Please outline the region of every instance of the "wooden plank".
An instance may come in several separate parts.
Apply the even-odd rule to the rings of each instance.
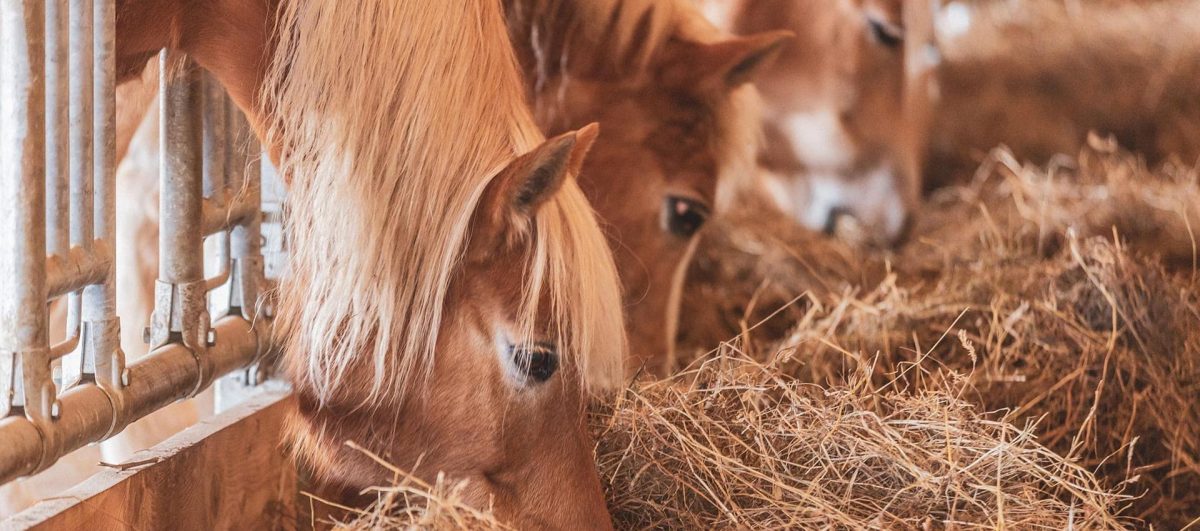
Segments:
[[[262,393],[211,419],[203,421],[156,446],[135,454],[126,464],[101,473],[57,497],[42,502],[0,524],[0,529],[83,529],[89,531],[136,529],[275,529],[296,527],[297,476],[294,465],[281,446],[285,417],[295,404],[289,390],[269,384]]]

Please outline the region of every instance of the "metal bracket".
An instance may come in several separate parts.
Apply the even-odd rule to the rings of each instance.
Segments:
[[[191,396],[196,395],[210,384],[213,377],[211,363],[206,355],[211,339],[216,340],[211,334],[210,318],[206,304],[207,286],[204,280],[178,284],[171,284],[161,281],[156,281],[155,292],[155,310],[152,316],[149,337],[149,345],[152,350],[171,343],[180,343],[188,347],[196,361],[200,377]]]

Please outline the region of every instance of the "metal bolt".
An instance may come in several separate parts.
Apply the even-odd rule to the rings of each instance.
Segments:
[[[151,342],[152,333],[150,327],[144,327],[142,337],[143,343],[148,344]]]
[[[207,331],[206,338],[206,343],[208,347],[214,347],[217,339],[216,334],[216,329],[211,328]]]
[[[56,400],[52,403],[50,415],[52,419],[56,420],[60,418],[61,414],[61,408],[62,408],[60,400]]]
[[[130,370],[127,368],[122,371],[120,379],[122,386],[127,386],[130,384],[131,376]]]

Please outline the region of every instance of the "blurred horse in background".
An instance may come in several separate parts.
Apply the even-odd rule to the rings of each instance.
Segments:
[[[764,99],[763,118],[767,142],[760,158],[762,185],[779,208],[809,229],[842,233],[849,229],[855,239],[888,246],[902,239],[920,203],[922,160],[931,101],[929,78],[934,63],[931,2],[923,0],[698,0],[718,24],[738,34],[784,29],[796,33],[796,39],[785,45],[778,60],[756,81]]]

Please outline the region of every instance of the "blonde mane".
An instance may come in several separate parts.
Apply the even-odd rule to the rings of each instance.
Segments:
[[[400,400],[421,387],[436,362],[435,348],[451,282],[460,272],[472,215],[486,185],[507,162],[544,141],[531,117],[498,0],[431,1],[417,0],[362,0],[352,10],[331,1],[290,0],[280,7],[277,29],[278,48],[265,76],[263,98],[272,120],[270,136],[283,147],[281,171],[292,177],[289,218],[291,269],[282,293],[280,326],[288,369],[323,402],[370,385],[366,400]],[[544,289],[565,361],[579,369],[590,389],[620,382],[625,349],[618,281],[607,245],[577,184],[572,179],[538,212],[532,232],[522,323],[530,323]],[[350,381],[351,368],[370,369],[371,382]]]

